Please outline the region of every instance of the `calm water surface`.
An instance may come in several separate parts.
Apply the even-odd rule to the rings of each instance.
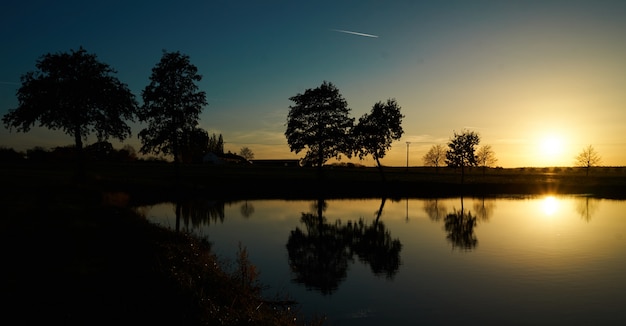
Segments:
[[[223,203],[207,200],[182,202],[178,228],[206,238],[213,244],[214,251],[226,260],[234,261],[239,242],[247,248],[250,260],[259,268],[262,283],[268,286],[266,295],[287,294],[302,305],[302,310],[309,315],[316,313],[328,315],[330,325],[447,325],[472,324],[517,325],[626,325],[626,201],[609,200],[584,197],[537,196],[531,197],[486,199],[476,198],[384,200],[380,199],[308,201],[258,200]],[[177,228],[175,203],[164,203],[143,208],[151,221],[170,228]]]

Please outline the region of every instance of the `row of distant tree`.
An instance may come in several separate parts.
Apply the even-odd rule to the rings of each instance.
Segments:
[[[302,160],[305,165],[321,166],[328,160],[332,158],[340,159],[342,154],[348,157],[357,156],[362,159],[370,154],[375,161],[385,179],[380,161],[391,147],[392,142],[400,139],[403,133],[401,109],[395,99],[389,99],[385,102],[379,102],[374,105],[370,113],[365,114],[356,122],[350,115],[350,110],[345,99],[341,95],[338,89],[331,83],[325,81],[319,87],[307,90],[290,98],[294,103],[289,109],[287,128],[285,134],[291,150],[296,153],[304,151],[305,155]],[[446,146],[438,144],[432,146],[424,156],[423,161],[426,166],[445,166],[459,168],[463,177],[466,167],[478,166],[484,169],[494,166],[498,160],[490,145],[480,145],[480,136],[476,131],[464,130],[455,133]],[[575,165],[589,168],[597,165],[602,161],[593,146],[587,146],[576,158]]]
[[[470,131],[465,131],[460,134],[455,133],[454,137],[448,144],[448,148],[440,144],[433,145],[423,157],[424,166],[432,166],[437,168],[446,165],[450,167],[478,166],[483,168],[483,172],[487,167],[493,167],[498,161],[490,145],[483,145],[474,150],[474,146],[478,145],[478,135]],[[574,159],[575,166],[586,168],[587,175],[590,168],[600,165],[603,159],[591,144],[582,149]]]
[[[384,174],[380,161],[391,147],[392,142],[400,139],[403,133],[401,108],[394,98],[375,103],[370,113],[366,113],[356,121],[349,115],[350,109],[338,90],[332,83],[324,82],[321,86],[308,90],[289,99],[295,103],[290,108],[285,135],[291,150],[297,153],[305,151],[304,164],[321,167],[330,157],[340,159],[342,154],[348,157],[357,156],[362,159],[369,155],[375,160],[384,180]],[[426,165],[438,167],[444,163],[451,167],[460,168],[463,176],[466,166],[490,166],[497,162],[495,154],[489,145],[484,145],[475,151],[480,142],[480,136],[475,131],[465,130],[459,133],[455,132],[446,149],[441,145],[434,146],[423,158]]]
[[[93,146],[104,146],[110,137],[122,141],[131,136],[131,129],[128,123],[138,120],[147,124],[138,134],[141,143],[140,154],[172,155],[175,162],[198,161],[208,151],[223,153],[223,136],[209,135],[207,131],[199,127],[199,115],[207,104],[205,92],[200,91],[196,83],[202,78],[188,56],[180,53],[164,51],[161,59],[152,70],[149,83],[140,94],[144,103],[140,105],[125,83],[120,82],[114,75],[116,71],[108,65],[99,61],[95,55],[81,48],[69,52],[43,55],[36,63],[36,70],[28,72],[21,77],[21,87],[17,90],[18,107],[9,111],[2,119],[5,127],[27,133],[34,124],[55,130],[61,130],[74,139],[74,149],[81,160],[84,154],[83,141],[94,133],[98,140]]]
[[[77,154],[74,146],[60,146],[52,149],[48,149],[38,146],[21,153],[11,148],[0,148],[0,161],[4,164],[15,164],[25,162],[37,164],[45,164],[66,163],[75,161]],[[136,150],[130,145],[126,145],[119,149],[115,149],[112,144],[106,141],[101,141],[84,147],[84,159],[89,161],[108,162],[130,162],[138,160]],[[151,160],[156,160],[156,158],[151,158]]]
[[[115,138],[121,141],[131,136],[130,122],[137,120],[147,125],[138,134],[141,144],[140,153],[172,156],[175,162],[198,162],[209,152],[223,154],[223,136],[210,135],[198,125],[200,113],[208,105],[205,92],[196,85],[202,78],[188,56],[180,53],[163,51],[162,57],[152,70],[149,84],[141,91],[142,105],[138,103],[128,87],[114,76],[115,70],[81,47],[66,53],[45,54],[36,62],[36,70],[23,74],[21,87],[17,91],[18,107],[10,110],[1,120],[8,129],[26,133],[35,124],[55,130],[61,130],[74,138],[74,148],[80,162],[85,154],[83,141],[93,133],[98,141],[89,148],[101,147],[96,152],[112,152],[108,138]],[[391,147],[392,142],[400,139],[403,133],[401,108],[394,98],[375,103],[370,111],[356,121],[350,115],[350,109],[337,88],[331,83],[324,81],[320,86],[289,98],[294,103],[289,108],[285,136],[292,152],[306,151],[301,164],[321,167],[331,158],[372,156],[384,177],[380,161]],[[481,139],[476,132],[465,130],[454,134],[446,150],[437,144],[423,157],[426,164],[438,167],[441,159],[449,166],[463,169],[468,166],[490,166],[497,161],[490,145],[483,146],[476,151]],[[239,153],[247,159],[253,158],[253,152],[245,146]],[[587,166],[597,163],[587,154]]]
[[[78,154],[74,146],[60,146],[49,149],[39,146],[23,151],[17,151],[12,148],[0,147],[0,163],[5,164],[14,164],[26,162],[40,164],[68,163],[76,160]],[[131,162],[139,160],[144,161],[160,161],[167,162],[165,158],[153,156],[146,156],[142,157],[138,156],[134,147],[128,144],[119,149],[114,148],[110,142],[106,141],[101,141],[85,146],[83,150],[83,159],[87,161],[102,162]],[[247,147],[242,147],[238,155],[229,152],[224,154],[223,140],[221,135],[217,136],[214,134],[203,141],[203,146],[190,149],[183,157],[183,162],[200,162],[207,153],[213,153],[218,157],[222,157],[227,158],[236,156],[249,161],[254,158],[253,152]]]

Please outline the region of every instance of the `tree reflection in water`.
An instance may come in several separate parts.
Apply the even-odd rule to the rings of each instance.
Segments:
[[[205,200],[196,200],[191,199],[187,200],[180,200],[176,202],[175,210],[176,218],[176,231],[180,231],[180,227],[181,219],[187,230],[196,228],[202,225],[209,225],[212,220],[214,223],[219,222],[223,222],[225,217],[225,206],[224,202]]]
[[[366,225],[362,219],[355,223],[348,223],[347,228],[351,233],[351,239],[350,244],[351,248],[361,261],[370,265],[372,272],[377,275],[384,275],[389,279],[393,278],[399,269],[400,261],[400,253],[402,246],[398,239],[392,239],[389,231],[387,231],[383,223],[380,219],[386,199],[383,198],[375,220],[370,226]]]
[[[246,218],[248,218],[254,213],[255,209],[253,205],[246,200],[242,205],[240,208],[241,215]]]
[[[400,253],[402,246],[398,239],[392,239],[380,218],[385,201],[383,199],[376,218],[370,226],[361,219],[355,222],[350,221],[344,226],[339,220],[332,224],[328,223],[323,215],[326,205],[325,201],[320,199],[317,203],[317,215],[310,213],[302,213],[301,222],[306,226],[304,231],[297,227],[291,233],[287,243],[290,267],[295,275],[294,281],[303,284],[308,288],[317,290],[324,294],[332,294],[346,277],[349,263],[353,261],[355,255],[363,262],[370,265],[372,272],[377,275],[384,275],[388,278],[393,278],[399,269],[400,263]]]
[[[595,214],[598,209],[600,203],[600,199],[591,198],[587,196],[576,199],[576,210],[582,219],[583,219],[588,223],[591,219],[593,214]]]
[[[476,213],[476,218],[481,221],[484,222],[488,221],[493,214],[496,206],[495,204],[495,200],[491,199],[485,199],[485,197],[481,197],[483,198],[479,201],[475,201],[473,206]]]
[[[296,276],[294,281],[304,284],[309,288],[317,289],[324,294],[330,294],[336,290],[340,282],[346,277],[348,262],[351,258],[341,231],[341,227],[338,222],[332,225],[326,223],[325,217],[303,212],[300,221],[306,225],[306,231],[297,228],[291,232],[287,245],[290,267]]]
[[[445,207],[440,204],[438,199],[427,199],[425,200],[424,201],[424,207],[423,208],[428,217],[433,221],[437,222],[441,220],[446,215],[447,211]]]
[[[444,220],[444,224],[447,235],[447,239],[452,243],[453,249],[458,247],[465,250],[471,250],[477,246],[478,241],[474,232],[474,228],[478,222],[476,216],[472,216],[470,211],[464,212],[463,199],[461,196],[461,210],[455,210],[451,213],[447,214]]]

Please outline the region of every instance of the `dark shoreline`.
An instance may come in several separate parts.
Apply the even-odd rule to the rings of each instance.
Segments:
[[[177,168],[171,164],[142,162],[125,164],[92,164],[87,168],[84,178],[77,181],[70,166],[15,166],[2,168],[8,189],[21,192],[38,191],[60,191],[74,189],[97,192],[125,192],[131,195],[133,201],[144,202],[173,201],[179,198],[200,197],[224,200],[278,199],[401,198],[472,197],[489,197],[550,194],[559,195],[582,195],[610,199],[626,199],[626,167],[593,168],[588,176],[583,168],[545,168],[489,169],[472,168],[465,175],[461,184],[461,173],[450,168],[385,168],[385,183],[377,168],[325,167],[321,175],[316,168],[193,165],[184,165]]]

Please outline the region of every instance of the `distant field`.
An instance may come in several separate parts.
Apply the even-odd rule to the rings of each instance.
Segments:
[[[588,194],[603,197],[626,198],[626,167],[606,167],[592,168],[588,176],[584,168],[536,168],[490,169],[473,168],[466,171],[462,184],[460,169],[420,167],[388,167],[384,169],[387,182],[383,182],[378,169],[373,167],[325,167],[321,176],[316,168],[285,167],[279,166],[203,165],[182,165],[177,169],[171,164],[152,162],[138,162],[122,164],[88,164],[82,186],[105,190],[133,192],[137,197],[155,200],[175,196],[204,196],[238,198],[306,198],[315,197],[338,198],[375,197],[424,197],[465,195],[477,196],[515,195],[548,193],[563,194]],[[15,189],[25,190],[46,187],[61,187],[73,184],[74,168],[66,165],[51,166],[20,166],[2,167],[3,179],[6,185]]]

